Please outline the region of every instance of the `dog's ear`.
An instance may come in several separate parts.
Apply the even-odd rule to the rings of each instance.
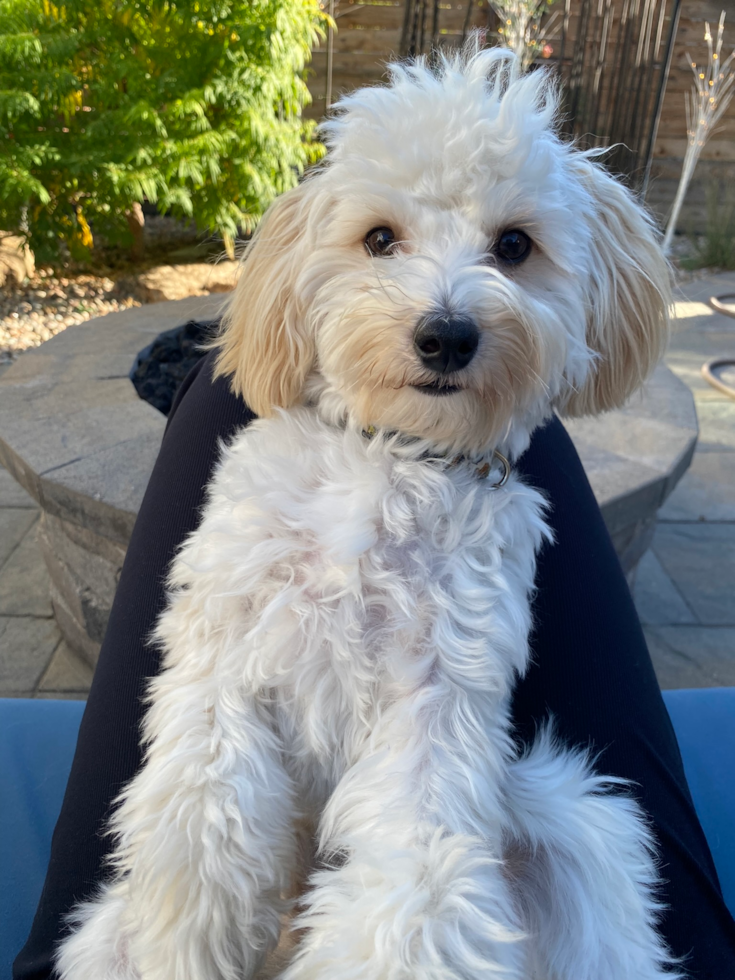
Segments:
[[[568,159],[581,185],[592,196],[593,206],[586,216],[592,231],[592,256],[587,315],[586,340],[588,346],[597,356],[584,383],[559,406],[564,415],[575,416],[595,414],[619,407],[645,380],[663,353],[667,339],[670,298],[670,272],[653,223],[628,190],[596,164],[576,153]]]
[[[308,336],[294,286],[299,270],[308,205],[310,184],[306,182],[277,198],[268,210],[246,250],[238,283],[223,319],[222,331],[215,344],[219,349],[214,376],[230,376],[232,389],[243,398],[257,415],[267,417],[278,407],[289,407],[298,401],[315,356],[313,340]]]

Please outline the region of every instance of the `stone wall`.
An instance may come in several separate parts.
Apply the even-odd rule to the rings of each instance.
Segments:
[[[67,642],[91,664],[95,663],[105,631],[126,551],[125,544],[94,532],[87,528],[44,512],[41,519],[39,538],[41,549],[51,580],[51,599],[56,620]]]
[[[36,349],[26,352],[0,380],[0,461],[38,502],[42,510],[40,542],[51,579],[51,597],[57,622],[65,640],[91,664],[96,662],[128,542],[165,427],[165,417],[137,396],[129,376],[135,355],[163,331],[191,318],[210,319],[218,314],[223,297],[209,296],[131,309],[71,327]]]

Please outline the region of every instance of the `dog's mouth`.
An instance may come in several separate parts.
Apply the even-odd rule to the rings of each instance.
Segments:
[[[444,397],[458,392],[464,389],[458,386],[449,384],[438,378],[429,383],[420,385],[411,385],[414,389],[436,397]]]

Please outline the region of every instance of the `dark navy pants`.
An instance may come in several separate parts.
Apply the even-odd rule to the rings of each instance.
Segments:
[[[650,817],[659,844],[664,884],[661,897],[667,908],[661,925],[667,942],[697,980],[735,980],[735,924],[724,904],[713,863],[690,797],[672,727],[662,699],[627,585],[576,451],[562,424],[557,419],[535,434],[530,448],[519,463],[519,470],[550,499],[555,542],[540,553],[534,609],[533,664],[517,688],[513,709],[518,739],[531,742],[538,725],[553,714],[558,735],[570,745],[592,747],[598,771],[632,780],[632,789]],[[41,980],[50,977],[53,949],[63,931],[63,917],[76,902],[90,895],[102,875],[110,841],[104,832],[112,801],[140,765],[139,733],[146,680],[158,671],[158,651],[146,641],[164,602],[164,579],[173,555],[185,536],[197,526],[205,487],[218,456],[218,444],[254,417],[244,403],[230,392],[226,380],[212,381],[212,355],[208,355],[186,379],[172,409],[165,438],[132,536],[82,724],[72,770],[55,833],[47,877],[30,936],[14,965],[15,980]]]

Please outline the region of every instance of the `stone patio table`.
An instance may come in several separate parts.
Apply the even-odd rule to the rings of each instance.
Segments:
[[[51,579],[51,598],[56,619],[65,640],[93,666],[96,661],[128,542],[165,428],[165,417],[137,396],[129,375],[137,354],[163,332],[192,319],[213,319],[222,308],[222,296],[205,296],[130,309],[74,326],[21,357],[0,379],[0,461],[38,502],[42,511],[40,541]],[[697,436],[697,422],[691,393],[667,368],[660,366],[645,389],[624,409],[600,418],[570,421],[567,426],[578,448],[625,571],[630,574],[651,540],[657,511],[690,464]]]

